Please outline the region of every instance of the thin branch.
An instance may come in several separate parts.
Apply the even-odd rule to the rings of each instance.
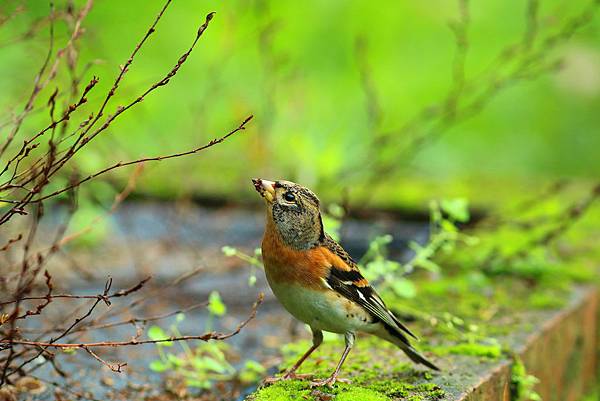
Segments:
[[[17,117],[13,128],[6,139],[6,140],[0,149],[0,157],[3,155],[20,129],[23,122],[33,107],[33,104],[38,95],[43,88],[40,84],[41,79],[49,64],[54,47],[55,32],[54,28],[55,14],[54,2],[50,1],[50,15],[49,19],[50,21],[49,42],[48,51],[44,60],[34,80],[34,86],[23,110]]]
[[[63,294],[56,294],[52,295],[24,297],[16,300],[0,302],[0,306],[2,306],[17,302],[28,300],[47,300],[48,298],[53,299],[65,298],[72,299],[99,299],[106,302],[112,298],[118,297],[122,297],[139,290],[152,278],[147,276],[146,278],[137,283],[136,285],[128,289],[119,291],[108,295],[99,294],[95,295],[85,295]],[[112,283],[112,279],[109,279],[111,283]]]
[[[20,241],[23,237],[23,235],[21,234],[19,234],[14,238],[9,239],[7,243],[2,247],[0,248],[0,252],[4,252],[8,250],[12,245]]]
[[[83,349],[95,359],[100,362],[104,365],[106,366],[112,371],[116,373],[122,373],[122,368],[126,366],[128,364],[126,363],[110,363],[99,357],[93,350],[86,346],[83,346],[79,348]]]
[[[243,321],[232,331],[228,333],[208,332],[204,334],[200,335],[174,336],[167,338],[155,340],[140,340],[118,341],[111,341],[84,343],[68,343],[42,342],[10,339],[0,340],[0,344],[15,344],[29,346],[66,349],[83,348],[121,347],[126,346],[134,346],[148,344],[154,344],[168,342],[174,342],[196,340],[206,341],[215,340],[224,340],[236,335],[256,316],[257,310],[264,299],[264,294],[260,293],[257,300],[253,305],[249,317]]]
[[[237,127],[222,137],[214,139],[202,146],[188,151],[176,153],[164,156],[148,157],[126,162],[120,162],[115,164],[76,182],[75,183],[49,194],[30,201],[32,203],[39,202],[55,196],[71,189],[77,187],[86,182],[110,171],[119,168],[131,165],[153,161],[158,161],[191,155],[200,152],[213,146],[221,143],[239,131],[244,130],[246,124],[254,117],[250,115]]]

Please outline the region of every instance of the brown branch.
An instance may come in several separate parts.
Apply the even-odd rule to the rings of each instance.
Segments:
[[[121,290],[112,294],[106,295],[99,294],[95,295],[85,295],[63,294],[53,294],[55,295],[48,294],[44,296],[38,296],[24,297],[16,300],[0,302],[0,306],[2,306],[22,301],[29,300],[38,300],[57,299],[61,298],[74,299],[100,299],[106,302],[112,298],[125,296],[130,294],[141,289],[152,277],[146,277],[146,278],[137,283],[136,285],[130,288],[125,290]],[[110,277],[109,280],[112,284],[112,280]]]
[[[87,96],[91,90],[95,87],[99,80],[95,75],[90,81],[84,90],[80,98],[76,103],[69,105],[58,120],[54,121],[54,120],[47,126],[29,139],[24,141],[20,151],[7,162],[2,171],[0,171],[0,176],[5,173],[13,162],[17,161],[16,165],[13,170],[13,174],[11,178],[0,187],[0,189],[4,190],[8,188],[13,179],[17,177],[17,170],[20,162],[28,156],[30,151],[36,148],[38,144],[31,144],[36,140],[50,130],[54,129],[59,124],[69,120],[72,114],[80,107],[88,101]]]
[[[222,137],[214,139],[202,146],[188,151],[176,153],[164,156],[148,157],[126,162],[120,162],[113,165],[88,176],[80,180],[75,183],[49,194],[30,201],[32,203],[39,202],[52,197],[79,186],[83,183],[115,169],[131,165],[153,161],[158,161],[191,155],[200,152],[213,146],[221,143],[239,131],[244,130],[246,125],[254,116],[250,115],[237,127]]]
[[[115,322],[99,324],[94,323],[87,325],[81,326],[71,331],[71,333],[86,332],[92,330],[99,330],[132,324],[133,325],[140,323],[144,325],[150,322],[153,322],[165,319],[182,313],[186,313],[208,305],[208,301],[197,303],[184,308],[179,309],[153,316],[133,317]],[[66,328],[56,327],[49,330],[21,329],[21,332],[36,333],[48,333],[51,331],[64,331]]]
[[[236,335],[256,316],[257,310],[264,299],[264,294],[260,293],[258,298],[252,307],[249,317],[243,321],[232,331],[228,333],[209,332],[199,335],[175,336],[163,339],[155,340],[140,340],[118,341],[111,341],[84,343],[66,343],[44,342],[10,339],[0,340],[0,344],[15,344],[29,346],[66,349],[83,348],[119,347],[128,346],[134,346],[148,344],[154,344],[166,342],[174,342],[196,340],[206,341],[215,340],[224,340]]]
[[[91,348],[87,346],[83,346],[79,348],[83,349],[95,359],[100,362],[104,365],[106,366],[112,371],[116,373],[122,373],[122,368],[126,366],[128,364],[126,363],[110,363],[99,357]]]
[[[38,203],[40,199],[32,201],[35,195],[40,194],[51,178],[79,151],[95,137],[106,129],[124,112],[144,100],[146,96],[158,88],[168,84],[186,61],[202,35],[206,30],[215,13],[209,13],[206,17],[205,21],[198,30],[192,44],[188,49],[178,60],[174,67],[161,79],[126,106],[119,106],[113,114],[107,117],[103,124],[88,135],[90,131],[103,114],[105,108],[117,89],[129,66],[145,42],[152,33],[172,0],[167,1],[142,39],[136,46],[130,57],[122,68],[95,117],[91,116],[80,125],[82,129],[79,135],[66,151],[61,151],[62,156],[56,160],[49,157],[42,170],[32,171],[28,179],[20,182],[21,186],[37,179],[35,186],[21,199],[12,206],[0,219],[0,224],[6,223],[13,215],[24,211],[23,207],[33,202]],[[31,150],[29,145],[26,149]]]
[[[172,288],[193,277],[194,277],[205,270],[205,266],[199,266],[195,268],[183,273],[166,283],[161,283],[160,286],[148,291],[143,295],[131,301],[127,307],[127,308],[132,309],[140,305],[145,301],[156,296],[162,291],[169,288]],[[91,325],[97,324],[101,319],[114,317],[124,312],[119,310],[115,310],[111,312],[108,311],[97,319],[90,322]]]
[[[19,234],[14,238],[9,239],[7,243],[2,247],[0,248],[0,252],[2,252],[6,251],[14,244],[20,241],[23,237],[23,235],[21,234]]]
[[[91,316],[93,312],[100,302],[104,302],[108,306],[111,304],[110,299],[116,297],[121,297],[126,296],[142,288],[149,278],[144,279],[134,286],[125,290],[121,290],[111,294],[109,293],[112,285],[112,278],[109,278],[105,284],[104,291],[96,296],[96,300],[87,311],[85,314],[75,319],[71,325],[59,335],[44,344],[52,344],[68,335],[76,326],[86,319]],[[8,371],[14,352],[14,341],[20,341],[14,339],[14,323],[17,319],[12,319],[12,324],[10,333],[8,338],[0,340],[0,344],[10,344],[9,356],[6,361],[2,375],[2,382],[13,373],[19,371],[25,366],[30,363],[46,351],[48,345],[39,344],[34,346],[40,350],[33,356],[25,360],[18,366],[12,369],[12,373]]]
[[[50,26],[48,51],[44,60],[34,80],[34,86],[23,110],[17,117],[13,128],[7,137],[4,143],[0,149],[0,157],[2,156],[10,145],[12,141],[19,131],[23,122],[33,107],[33,104],[38,95],[43,88],[40,84],[41,79],[49,64],[54,47],[55,32],[54,27],[55,14],[54,3],[50,1]]]
[[[73,146],[76,146],[78,142],[93,126],[102,116],[105,108],[110,100],[116,92],[120,83],[125,75],[129,71],[129,67],[133,62],[135,57],[150,36],[152,34],[156,31],[156,27],[159,22],[172,1],[173,0],[167,0],[153,22],[140,41],[138,42],[133,51],[123,66],[121,66],[120,71],[111,88],[108,92],[101,106],[96,114],[96,116],[80,136]]]
[[[116,195],[110,209],[106,214],[100,215],[93,219],[88,226],[75,233],[65,236],[64,235],[68,226],[67,222],[59,229],[55,240],[49,247],[37,253],[37,258],[41,254],[45,254],[44,258],[46,259],[51,255],[57,252],[61,249],[68,243],[85,234],[93,230],[93,229],[101,220],[114,213],[119,206],[135,188],[137,180],[143,169],[143,164],[139,164],[131,175],[125,188]],[[6,304],[11,302],[0,302],[0,306]],[[26,299],[38,299],[40,298],[30,297]],[[75,211],[71,209],[71,215]],[[36,255],[32,255],[30,259],[34,257]],[[70,201],[73,205],[74,200]]]
[[[154,30],[154,28],[162,16],[166,8],[172,0],[167,0],[165,5],[144,37],[138,44],[116,80],[95,117],[86,120],[84,128],[75,141],[63,155],[55,161],[50,159],[47,163],[40,178],[32,190],[0,217],[0,224],[6,223],[13,215],[22,211],[25,206],[31,203],[37,203],[52,196],[59,194],[73,187],[68,187],[34,200],[34,196],[40,193],[50,180],[71,158],[94,138],[109,127],[121,114],[142,101],[148,94],[169,83],[186,61],[207,28],[215,13],[209,13],[206,17],[205,22],[199,27],[194,40],[188,49],[178,60],[174,67],[162,78],[126,106],[119,106],[113,114],[107,117],[103,124],[88,135],[88,133],[94,126],[101,116],[108,102],[116,90],[129,65],[143,44]],[[115,165],[93,175],[81,181],[78,185],[106,172],[119,167],[151,160],[161,160],[193,153],[203,150],[203,147],[187,152],[161,157],[149,158]],[[19,184],[24,185],[40,176],[40,171],[38,171]],[[210,144],[206,148],[222,141],[216,140]],[[238,130],[243,129],[243,125],[252,117],[249,117]]]
[[[23,319],[33,315],[39,315],[45,307],[46,307],[51,303],[53,298],[52,295],[53,286],[51,280],[53,279],[47,270],[44,272],[45,278],[45,282],[47,287],[47,291],[46,295],[42,297],[38,297],[38,299],[42,299],[46,302],[40,304],[33,310],[27,310],[24,315],[14,317],[14,319]],[[0,306],[4,305],[0,303]]]
[[[126,324],[146,323],[201,306],[201,304],[157,316],[135,317],[125,320],[121,316],[130,308],[138,306],[148,295],[137,297],[126,307],[113,308],[97,313],[97,306],[102,302],[109,306],[112,297],[125,297],[142,288],[146,279],[128,289],[111,293],[112,279],[107,280],[103,293],[97,295],[53,294],[51,276],[46,272],[46,294],[33,295],[37,278],[50,257],[59,251],[64,244],[87,232],[87,228],[65,237],[70,217],[76,208],[76,192],[81,184],[111,170],[130,165],[137,165],[125,189],[116,196],[109,213],[113,212],[135,187],[135,182],[144,162],[164,160],[194,154],[221,143],[237,132],[243,130],[252,117],[246,118],[236,129],[195,149],[163,156],[149,157],[116,164],[82,179],[75,173],[70,175],[66,187],[48,195],[43,194],[69,161],[95,137],[107,129],[123,113],[143,101],[147,95],[170,82],[187,60],[215,14],[211,12],[197,31],[193,42],[164,76],[124,106],[118,106],[113,113],[105,117],[106,110],[137,55],[155,29],[172,0],[165,0],[162,8],[119,72],[112,86],[95,112],[86,117],[78,126],[66,133],[68,123],[87,100],[88,93],[95,87],[98,80],[94,77],[82,92],[78,101],[75,95],[82,75],[77,75],[78,50],[76,43],[83,33],[82,21],[91,8],[92,0],[88,0],[79,10],[67,7],[63,17],[71,34],[66,46],[53,53],[53,36],[47,59],[35,79],[34,88],[26,103],[24,111],[14,119],[10,137],[0,151],[13,150],[11,143],[16,139],[24,119],[34,111],[34,102],[62,68],[67,68],[71,85],[70,95],[62,87],[48,94],[47,109],[51,118],[46,127],[24,138],[6,158],[7,162],[0,173],[5,181],[0,185],[0,192],[9,199],[1,200],[10,206],[1,213],[0,224],[7,222],[13,215],[31,215],[29,230],[8,241],[0,251],[7,251],[14,243],[21,241],[23,252],[20,265],[13,266],[20,271],[11,278],[17,283],[11,296],[14,300],[0,303],[0,308],[10,304],[12,309],[3,321],[0,349],[9,351],[1,359],[0,385],[4,384],[10,375],[27,373],[23,368],[41,355],[54,364],[54,355],[48,348],[62,348],[52,345],[67,337],[71,342],[82,341],[83,332]],[[81,302],[61,318],[61,328],[55,323],[34,339],[22,338],[23,332],[16,324],[16,319],[39,314],[55,299],[88,299],[93,302]],[[38,224],[44,213],[45,199],[67,192],[69,196],[70,214],[57,231],[49,249],[33,250],[38,239]],[[256,309],[262,300],[262,295],[254,306],[251,316],[230,333],[207,333],[201,336],[185,336],[171,341],[200,340],[223,340],[238,333],[256,314]],[[78,348],[82,348],[95,359],[115,371],[120,371],[124,364],[110,364],[92,349],[98,345],[80,342]],[[20,302],[43,301],[24,313]],[[173,285],[194,275],[202,269],[196,269],[172,281]],[[153,341],[134,338],[130,342],[144,344]],[[57,106],[62,97],[66,104],[60,113]],[[54,13],[49,20],[52,24],[56,17]],[[23,341],[31,341],[31,345],[27,346]]]
[[[207,301],[195,304],[194,304],[184,308],[172,311],[162,314],[154,316],[140,317],[135,317],[115,322],[101,324],[81,327],[81,328],[74,330],[71,332],[82,332],[92,330],[96,330],[109,328],[131,324],[141,323],[142,324],[147,324],[148,322],[152,322],[165,319],[169,317],[174,316],[181,313],[186,313],[204,306],[209,305]]]
[[[64,237],[60,241],[57,245],[60,248],[79,237],[88,233],[94,229],[101,220],[105,219],[116,211],[119,206],[131,193],[135,189],[137,181],[143,170],[144,164],[140,162],[136,167],[134,171],[130,176],[126,187],[116,195],[109,211],[105,214],[98,216],[86,227],[77,232]]]

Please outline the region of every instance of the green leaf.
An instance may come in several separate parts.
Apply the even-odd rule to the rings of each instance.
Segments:
[[[384,260],[378,259],[373,261],[366,264],[366,269],[365,273],[369,275],[371,278],[371,280],[374,280],[385,273],[386,271],[386,264]]]
[[[185,360],[184,359],[170,353],[168,354],[167,355],[167,360],[171,363],[176,367],[179,367],[184,365],[185,364]]]
[[[417,293],[416,287],[413,282],[407,279],[403,278],[395,278],[397,279],[390,278],[389,281],[391,288],[395,294],[401,297],[408,298],[414,298]]]
[[[213,358],[209,357],[204,357],[203,359],[204,367],[208,370],[218,373],[225,373],[227,372],[227,368],[226,363],[224,363]]]
[[[150,369],[156,372],[163,372],[169,369],[169,365],[159,360],[153,360],[149,365]]]
[[[211,383],[209,380],[193,379],[186,379],[185,384],[191,387],[206,389],[212,388],[211,387]]]
[[[464,198],[449,199],[451,200],[446,199],[441,201],[440,204],[441,208],[450,218],[452,220],[465,223],[465,222],[469,221],[470,217],[468,206],[468,201]]]
[[[222,301],[219,292],[215,291],[212,291],[209,296],[209,304],[207,308],[212,315],[219,316],[223,316],[226,312],[226,305]]]
[[[207,367],[205,361],[206,360],[202,357],[197,357],[193,359],[192,360],[191,362],[193,366],[198,372],[203,372],[205,371]]]
[[[235,256],[237,253],[237,249],[233,247],[229,246],[223,246],[221,249],[222,252],[227,256],[232,257],[230,256]]]
[[[429,271],[433,273],[439,273],[441,270],[440,266],[434,262],[428,259],[422,258],[423,259],[419,258],[421,259],[415,261],[414,264],[417,267],[419,267]]]
[[[458,228],[456,226],[452,221],[446,220],[442,220],[441,224],[440,222],[440,228],[441,226],[442,230],[448,233],[454,233],[458,232]]]
[[[161,327],[154,325],[149,328],[148,333],[149,338],[154,341],[161,340],[167,337],[166,333],[165,333]]]
[[[148,332],[148,336],[151,340],[155,341],[159,341],[170,338],[170,337],[161,327],[154,325],[149,328]],[[171,346],[174,344],[170,341],[165,341],[163,342],[157,343],[157,345],[167,346]]]
[[[327,209],[327,213],[331,216],[339,220],[343,218],[345,213],[345,211],[343,207],[335,203],[331,203]]]
[[[258,373],[262,373],[266,371],[266,368],[260,363],[254,360],[247,360],[245,364],[244,368]]]
[[[266,370],[264,366],[262,366],[259,362],[252,360],[248,360],[240,371],[239,373],[239,377],[242,382],[247,383],[255,382],[259,380]]]

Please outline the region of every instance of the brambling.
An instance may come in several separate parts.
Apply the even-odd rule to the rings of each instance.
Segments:
[[[414,349],[406,336],[417,338],[387,307],[369,283],[361,274],[356,263],[343,248],[328,235],[324,230],[317,196],[307,188],[289,181],[271,181],[253,178],[254,187],[266,201],[267,209],[266,227],[262,243],[262,253],[267,280],[274,294],[287,311],[299,320],[309,325],[313,335],[312,345],[306,352],[282,377],[270,380],[301,378],[295,372],[311,353],[322,343],[324,331],[345,335],[345,349],[333,373],[327,379],[311,382],[313,386],[332,385],[337,381],[345,381],[338,378],[339,371],[353,345],[356,332],[364,332],[377,336],[394,344],[404,351],[411,360],[435,370],[440,370]]]

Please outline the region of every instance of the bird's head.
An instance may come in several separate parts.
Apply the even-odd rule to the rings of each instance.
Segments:
[[[260,179],[252,179],[255,188],[266,201],[268,223],[272,222],[284,243],[296,249],[307,249],[313,247],[324,235],[323,226],[319,206],[320,202],[316,195],[307,188],[293,182],[281,180],[275,181]]]

